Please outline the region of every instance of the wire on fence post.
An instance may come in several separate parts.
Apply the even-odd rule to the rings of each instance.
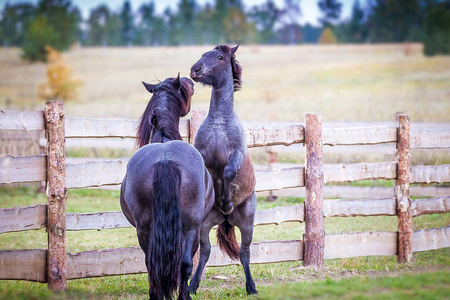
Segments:
[[[411,209],[410,190],[410,162],[411,158],[410,149],[410,120],[408,115],[404,114],[400,114],[398,117],[399,123],[397,144],[398,160],[398,167],[397,178],[395,186],[395,193],[397,200],[398,228],[398,263],[413,263],[412,240],[412,236],[413,230]]]
[[[47,263],[47,278],[48,288],[54,291],[62,291],[66,289],[67,277],[66,249],[65,245],[66,229],[66,213],[65,209],[67,196],[67,191],[65,181],[65,122],[63,101],[47,101],[45,111],[45,120],[47,144],[47,225],[48,242]]]
[[[205,110],[192,110],[191,113],[189,125],[189,143],[194,146],[195,137],[200,126],[206,118],[207,114]],[[201,249],[198,249],[195,254],[193,258],[193,275],[196,270],[199,262],[200,250]],[[206,278],[206,269],[205,267],[202,274],[202,278]]]
[[[319,114],[306,114],[305,117],[305,182],[305,224],[304,247],[304,252],[303,265],[321,267],[323,264],[325,240],[324,225],[323,202],[323,188],[324,184],[323,169],[322,131],[321,118]]]

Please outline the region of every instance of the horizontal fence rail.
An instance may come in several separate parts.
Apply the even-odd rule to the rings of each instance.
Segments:
[[[116,160],[92,161],[75,164],[66,164],[66,182],[67,188],[78,188],[97,187],[105,185],[117,185],[121,183],[126,172],[127,160],[115,159]],[[384,162],[379,163],[335,164],[324,164],[324,183],[339,183],[370,179],[396,179],[397,162]],[[45,155],[38,156],[16,157],[4,154],[0,159],[0,183],[46,181],[46,159]],[[300,166],[291,168],[279,168],[268,170],[256,170],[257,183],[256,191],[274,190],[304,186],[304,168]],[[450,165],[439,165],[435,166],[425,165],[411,166],[411,178],[410,183],[450,183]]]
[[[65,122],[66,138],[97,138],[116,137],[120,138],[135,137],[138,120],[73,118],[68,117]],[[366,145],[397,142],[397,126],[377,125],[370,126],[335,128],[328,128],[324,125],[323,134],[323,145]],[[248,147],[256,147],[276,145],[290,145],[304,142],[304,125],[276,125],[270,126],[247,127],[245,131],[247,137]],[[0,130],[17,130],[28,131],[45,129],[43,111],[26,111],[0,110]],[[428,129],[420,128],[416,129],[412,128],[410,149],[441,149],[450,148],[450,130],[439,128]],[[189,137],[189,119],[181,119],[179,129],[183,138]]]
[[[129,274],[146,273],[146,268],[144,262],[144,255],[141,249],[137,247],[111,249],[73,253],[67,253],[68,279],[74,279]],[[329,234],[325,235],[325,259],[331,259],[364,256],[391,256],[397,254],[397,232],[358,232],[356,233],[349,233]],[[45,267],[46,250],[34,249],[32,250],[6,250],[0,251],[0,279],[17,279],[42,282],[46,282]],[[276,241],[256,242],[251,244],[251,263],[254,264],[293,261],[303,260],[303,241],[297,240],[291,241]],[[450,247],[450,240],[446,237],[450,235],[450,226],[417,231],[412,234],[412,246],[414,252],[433,250],[443,248]],[[217,246],[212,246],[211,253],[207,266],[222,266],[240,263],[237,261],[233,261],[222,253]]]
[[[367,216],[394,216],[397,214],[396,209],[396,197],[372,199],[329,199],[324,201],[324,207],[323,212],[325,217],[344,217]],[[0,218],[2,221],[0,224],[0,233],[34,230],[46,228],[46,224],[47,208],[46,204],[24,207],[16,207],[4,209],[0,209]],[[109,212],[81,213],[66,213],[66,230],[70,231],[89,230],[100,230],[131,227],[131,225],[126,219],[121,211],[113,211]],[[279,206],[269,209],[257,210],[255,217],[254,226],[274,224],[278,225],[285,222],[304,222],[304,204],[293,206]],[[450,196],[439,196],[441,197],[412,199],[412,215],[417,216],[429,214],[446,213],[450,212]]]

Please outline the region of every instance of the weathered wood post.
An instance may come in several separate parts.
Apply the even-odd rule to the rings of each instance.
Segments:
[[[207,114],[208,113],[204,110],[192,110],[191,113],[189,125],[189,143],[194,146],[195,137],[200,126],[206,118]],[[199,260],[200,250],[201,249],[198,249],[194,256],[193,261],[193,275],[197,268]],[[206,277],[206,267],[203,271],[202,276],[203,278]]]
[[[47,276],[48,288],[54,291],[61,291],[66,289],[67,275],[66,250],[65,244],[66,228],[66,219],[65,210],[67,195],[65,180],[65,130],[64,109],[62,101],[47,101],[45,111],[45,120],[47,144],[47,222],[48,240],[47,263]]]
[[[193,146],[194,144],[195,137],[200,126],[204,121],[206,119],[207,113],[205,110],[192,110],[191,113],[189,125],[189,143]]]
[[[277,152],[273,151],[272,147],[268,146],[267,148],[266,146],[266,151],[269,155],[269,166],[268,164],[269,169],[275,168],[274,167],[275,162],[276,164],[277,158]],[[272,190],[269,190],[269,197],[268,195],[267,200],[268,202],[272,202],[276,201],[277,197],[277,196],[274,195]]]
[[[399,123],[397,145],[398,159],[398,167],[397,178],[395,186],[395,193],[397,200],[398,228],[398,263],[413,263],[412,240],[413,227],[412,223],[411,206],[410,193],[409,189],[410,185],[410,162],[411,158],[410,149],[410,123],[409,116],[405,114],[402,114],[398,116]]]
[[[303,265],[321,267],[323,264],[325,240],[323,205],[323,188],[324,184],[323,167],[322,132],[322,128],[321,119],[319,114],[306,114],[305,117],[305,208],[305,224],[304,247],[304,252]]]

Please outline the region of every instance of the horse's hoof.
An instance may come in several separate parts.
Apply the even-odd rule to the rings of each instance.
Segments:
[[[230,215],[234,210],[234,206],[232,206],[230,207],[232,208],[227,211],[221,210],[222,214],[225,215]]]

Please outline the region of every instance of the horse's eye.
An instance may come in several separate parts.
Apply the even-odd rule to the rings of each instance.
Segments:
[[[220,60],[224,59],[223,58],[220,54],[217,58]]]

